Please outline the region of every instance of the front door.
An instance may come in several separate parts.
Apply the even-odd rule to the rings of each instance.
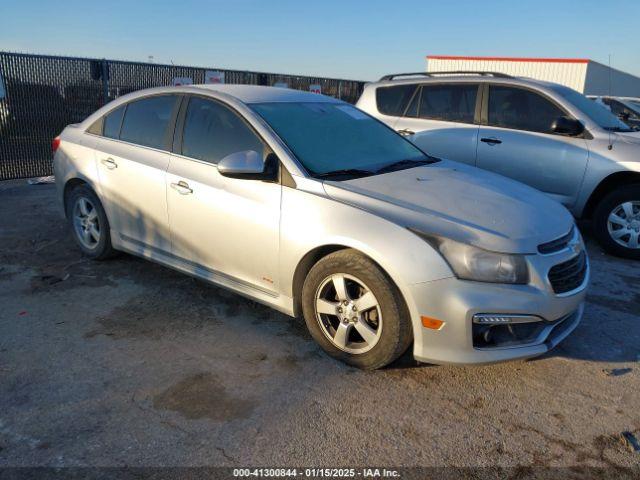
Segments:
[[[477,166],[523,182],[549,195],[569,208],[575,204],[586,169],[589,153],[586,140],[581,137],[573,137],[553,133],[550,126],[557,118],[568,114],[548,98],[530,90],[504,85],[490,85],[487,106],[487,125],[482,125],[479,130],[479,140],[477,150]]]
[[[248,124],[235,111],[215,100],[194,96],[189,99],[184,112],[184,126],[178,151],[172,156],[167,177],[167,195],[173,255],[195,269],[204,269],[204,275],[214,277],[222,275],[231,280],[269,291],[276,291],[278,261],[281,187],[279,183],[224,177],[218,173],[217,162],[231,153],[249,150],[257,151],[266,156],[268,148]]]

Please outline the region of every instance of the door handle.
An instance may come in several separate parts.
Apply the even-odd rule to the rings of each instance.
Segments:
[[[487,138],[481,138],[481,141],[490,145],[491,146],[502,143],[502,141],[494,137],[491,137]]]
[[[103,159],[102,158],[101,163],[111,170],[117,168],[118,165],[117,164],[113,158],[109,157],[110,158]]]
[[[185,195],[193,193],[193,191],[185,181],[180,181],[176,183],[171,183],[170,186],[175,190],[179,192],[180,194]]]
[[[397,131],[397,133],[398,133],[403,136],[409,136],[415,134],[415,132],[407,128],[405,128]]]

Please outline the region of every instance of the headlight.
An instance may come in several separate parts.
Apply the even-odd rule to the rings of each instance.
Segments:
[[[441,237],[431,236],[415,230],[409,229],[437,249],[452,269],[458,278],[483,282],[518,284],[527,284],[529,279],[527,264],[523,255],[498,253],[489,251]]]

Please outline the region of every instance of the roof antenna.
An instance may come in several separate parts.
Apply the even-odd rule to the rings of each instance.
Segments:
[[[608,57],[608,96],[611,97],[612,86],[611,85],[611,54],[609,54]],[[608,135],[609,141],[608,150],[612,150],[613,147],[612,142],[612,130],[608,128]]]

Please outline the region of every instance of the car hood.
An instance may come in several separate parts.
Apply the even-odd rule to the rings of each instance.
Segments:
[[[626,143],[637,145],[640,145],[640,131],[636,131],[632,132],[616,133],[617,138],[619,138]]]
[[[434,164],[378,175],[345,181],[324,181],[325,192],[332,198],[376,214],[405,227],[417,229],[425,233],[449,238],[492,251],[507,253],[536,253],[538,245],[560,237],[568,233],[574,222],[570,213],[561,205],[547,196],[523,184],[495,174],[455,162],[443,160]]]

